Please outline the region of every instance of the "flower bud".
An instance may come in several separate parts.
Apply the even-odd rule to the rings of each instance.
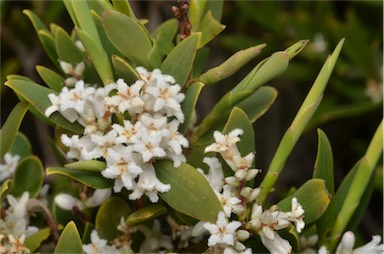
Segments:
[[[248,239],[250,237],[250,233],[246,230],[238,230],[237,232],[236,230],[237,237],[240,241],[244,241]]]
[[[232,176],[228,177],[226,177],[225,180],[226,183],[234,187],[238,187],[240,183],[238,179],[236,177]]]
[[[245,187],[241,190],[240,195],[248,199],[251,195],[252,193],[252,188],[248,187]]]
[[[251,169],[247,171],[247,174],[245,178],[246,181],[250,181],[250,180],[254,179],[259,172],[259,170],[257,169]]]
[[[244,179],[247,175],[247,170],[241,169],[237,170],[235,173],[235,177],[237,177],[240,181]]]

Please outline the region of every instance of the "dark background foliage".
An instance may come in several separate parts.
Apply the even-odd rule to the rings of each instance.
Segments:
[[[259,61],[276,51],[284,49],[301,39],[310,39],[310,44],[291,62],[286,74],[268,84],[277,88],[280,94],[269,112],[255,123],[256,145],[256,166],[266,171],[283,134],[291,122],[327,56],[342,37],[346,39],[344,47],[328,86],[322,103],[312,121],[290,157],[277,184],[278,191],[288,191],[289,186],[298,186],[311,177],[317,148],[316,128],[321,128],[329,136],[334,154],[336,187],[352,167],[363,155],[383,115],[382,108],[382,91],[383,53],[382,49],[383,27],[383,1],[225,1],[222,22],[228,27],[209,45],[210,54],[206,69],[222,62],[238,50],[263,43],[268,43],[260,56],[245,67],[236,75],[204,90],[198,104],[199,120],[210,110],[218,99],[241,80],[253,67]],[[42,83],[35,69],[36,64],[54,68],[45,54],[30,22],[22,13],[22,9],[31,9],[39,15],[46,24],[53,22],[70,31],[73,26],[62,3],[58,1],[1,1],[1,125],[18,100],[15,94],[3,85],[8,74],[20,74]],[[360,231],[367,242],[372,234],[381,234],[383,229],[383,173],[381,161],[378,167],[372,200],[360,227]],[[34,152],[49,166],[55,163],[45,140],[52,130],[28,113],[20,130],[27,134],[33,145]],[[164,1],[133,1],[132,5],[137,17],[150,20],[147,27],[150,31],[166,19],[172,17],[171,6],[176,2]],[[366,95],[367,90],[373,91],[371,97]]]

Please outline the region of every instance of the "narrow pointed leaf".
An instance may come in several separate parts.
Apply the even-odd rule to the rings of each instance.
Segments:
[[[51,168],[47,168],[46,173],[48,175],[56,174],[66,176],[94,189],[103,189],[113,187],[114,182],[112,181],[114,180],[104,178],[100,173],[91,172],[87,172],[83,171],[70,169],[61,167],[49,167]]]
[[[94,42],[93,38],[86,32],[82,30],[78,29],[76,29],[76,31],[79,37],[91,59],[94,66],[95,66],[96,70],[104,84],[104,85],[108,85],[114,81],[112,70],[109,57],[108,56],[102,47],[102,46]]]
[[[207,0],[191,0],[188,13],[190,22],[192,27],[192,31],[197,31],[200,22],[203,16],[205,9],[206,3],[207,5]]]
[[[77,228],[74,222],[70,221],[66,226],[61,234],[61,235],[54,251],[55,254],[81,253],[83,253],[83,248],[80,236]]]
[[[23,10],[23,13],[29,18],[33,25],[35,30],[38,31],[42,29],[47,30],[47,28],[46,26],[41,20],[33,11],[29,10]]]
[[[306,126],[316,110],[322,99],[324,91],[342,48],[344,42],[343,38],[338,44],[331,56],[327,59],[314,82],[312,87],[305,99],[294,119],[291,125],[286,132],[283,137],[268,169],[267,174],[260,185],[261,191],[257,201],[262,203],[274,185],[287,159],[296,143],[303,132]],[[300,49],[300,45],[295,46],[296,44],[287,49],[287,52],[292,55],[296,55],[297,48]]]
[[[147,221],[152,220],[155,218],[164,214],[167,212],[167,208],[164,206],[160,204],[154,204],[142,208],[130,214],[126,219],[126,221],[127,225],[132,226],[147,222]]]
[[[50,88],[54,91],[59,92],[62,90],[64,81],[65,80],[64,77],[63,77],[57,73],[43,66],[37,66],[36,69],[40,76],[47,85]]]
[[[31,199],[37,196],[43,183],[44,179],[44,171],[43,166],[41,162],[38,157],[34,156],[28,156],[19,162],[15,172],[13,180],[14,180],[14,185],[13,192],[16,197],[20,197],[25,191],[29,192]]]
[[[173,76],[178,84],[182,87],[185,83],[187,79],[190,74],[195,57],[199,42],[200,38],[200,33],[195,33],[185,39],[176,46],[165,59],[162,64],[160,69],[161,69],[163,73],[168,74]]]
[[[53,37],[49,31],[47,30],[39,30],[37,33],[40,40],[48,56],[54,65],[58,68],[60,68],[59,64],[58,63],[58,57],[55,46],[55,41]]]
[[[63,61],[69,63],[75,68],[77,64],[83,61],[84,59],[84,55],[76,45],[72,39],[62,28],[58,28],[56,33],[55,42],[56,50],[60,61]]]
[[[48,97],[48,94],[56,92],[48,88],[42,86],[38,84],[21,80],[9,80],[4,84],[11,88],[17,93],[30,103],[33,107],[37,109],[41,115],[45,115],[45,110],[52,105]],[[83,133],[83,128],[80,124],[76,123],[71,123],[60,114],[56,112],[50,116],[49,120],[54,123],[63,128],[71,131],[75,133]]]
[[[278,203],[277,205],[281,210],[286,212],[291,211],[291,202],[293,197],[297,197],[296,198],[303,208],[305,212],[304,215],[304,223],[308,224],[317,220],[325,211],[330,203],[331,197],[326,189],[324,180],[320,179],[311,179],[305,183],[296,191],[294,193]]]
[[[96,216],[95,227],[101,239],[112,240],[120,235],[121,235],[121,231],[118,230],[117,227],[120,223],[121,218],[126,218],[130,213],[130,209],[127,203],[121,199],[116,197],[111,197],[100,207]]]
[[[327,190],[333,197],[334,193],[334,186],[333,163],[333,158],[332,149],[329,141],[326,135],[322,130],[318,129],[317,131],[318,135],[318,149],[315,164],[313,175],[313,178],[319,178],[325,180]]]
[[[150,51],[152,47],[152,43],[144,27],[135,19],[125,15],[125,14],[110,10],[108,10],[103,14],[102,21],[104,27],[107,35],[109,39],[116,48],[127,57],[142,65],[147,66],[147,56]]]
[[[13,143],[15,139],[22,121],[28,109],[29,105],[29,103],[24,101],[25,102],[19,102],[14,108],[11,112],[7,119],[2,127],[0,134],[0,158],[4,158],[2,157],[10,150]]]
[[[184,134],[188,129],[191,119],[192,119],[194,110],[201,90],[203,88],[204,84],[200,82],[195,83],[189,87],[185,94],[185,98],[181,105],[181,107],[185,117],[185,120],[183,124],[179,127],[179,131]]]
[[[187,164],[183,164],[177,168],[173,167],[172,162],[164,160],[165,161],[159,161],[155,163],[156,172],[157,176],[162,183],[171,185],[171,189],[167,192],[160,194],[160,197],[169,205],[176,210],[199,220],[215,223],[217,219],[217,214],[222,211],[222,207],[216,195],[210,185],[202,174],[198,172],[195,168]]]
[[[71,163],[65,165],[65,167],[70,169],[77,170],[93,172],[100,172],[106,168],[106,163],[102,161],[92,160],[86,160],[84,161],[79,161]]]
[[[197,31],[201,32],[201,38],[199,46],[199,48],[202,47],[217,36],[220,32],[224,30],[225,26],[225,25],[220,24],[213,16],[211,10],[209,10],[205,15],[201,22],[199,26],[199,30]]]

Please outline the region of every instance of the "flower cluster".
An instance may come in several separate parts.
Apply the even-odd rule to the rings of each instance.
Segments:
[[[253,188],[246,186],[246,183],[252,179],[258,174],[259,170],[251,168],[255,154],[254,152],[242,157],[237,147],[236,143],[240,141],[239,136],[243,134],[242,129],[236,129],[225,135],[218,131],[214,132],[215,143],[205,148],[205,152],[218,152],[235,174],[224,179],[222,166],[217,158],[205,158],[204,161],[210,167],[207,176],[200,170],[206,177],[215,191],[223,207],[224,212],[219,212],[216,224],[206,223],[203,226],[209,231],[210,235],[208,242],[211,251],[215,253],[252,253],[251,249],[246,247],[243,242],[249,238],[252,234],[258,234],[265,247],[272,253],[290,253],[292,248],[287,240],[283,239],[276,231],[291,226],[293,223],[299,233],[305,226],[303,219],[304,211],[302,207],[298,202],[296,198],[292,198],[292,207],[290,212],[284,212],[273,206],[268,210],[263,210],[262,206],[255,201],[260,192],[259,188]],[[236,215],[239,220],[233,220],[232,213]],[[250,206],[250,216],[247,216],[247,210]]]
[[[158,202],[158,192],[165,192],[170,189],[170,185],[161,183],[157,178],[152,162],[159,158],[168,158],[173,160],[175,168],[186,161],[181,149],[188,147],[188,141],[178,130],[180,124],[184,122],[184,115],[181,109],[181,103],[184,99],[184,93],[179,93],[181,89],[172,76],[163,74],[157,69],[150,72],[142,67],[136,69],[141,78],[129,86],[121,79],[100,89],[86,84],[81,80],[76,82],[75,87],[71,89],[64,87],[59,95],[52,94],[48,95],[52,105],[46,109],[45,113],[47,117],[56,111],[60,112],[63,116],[71,122],[78,122],[85,127],[83,135],[74,135],[70,137],[64,133],[61,138],[63,144],[69,148],[67,156],[72,159],[82,160],[105,159],[107,166],[102,175],[107,178],[115,179],[114,192],[120,192],[123,187],[132,191],[128,198],[134,200],[140,198],[143,194],[147,195],[152,202]],[[113,114],[117,120],[112,122]]]
[[[29,226],[29,218],[28,213],[27,206],[29,199],[29,193],[25,191],[19,199],[18,199],[11,195],[7,195],[7,199],[9,206],[5,211],[5,217],[3,218],[0,217],[0,253],[30,253],[29,249],[24,245],[25,238],[38,231],[38,228],[33,226]]]

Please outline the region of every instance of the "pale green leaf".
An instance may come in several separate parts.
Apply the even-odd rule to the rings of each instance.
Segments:
[[[185,133],[188,129],[190,123],[192,119],[194,110],[201,90],[203,88],[204,84],[200,82],[195,83],[189,87],[185,94],[185,98],[181,105],[182,110],[184,114],[185,119],[184,121],[179,128],[180,133]]]
[[[50,228],[43,228],[36,232],[26,238],[24,245],[33,253],[39,248],[42,242],[46,240],[50,236],[51,230]]]
[[[147,222],[148,221],[153,219],[166,213],[168,209],[164,206],[160,204],[154,204],[142,208],[130,214],[126,219],[126,221],[127,225],[132,226]]]
[[[59,254],[78,253],[84,253],[82,244],[80,236],[76,226],[74,222],[70,221],[66,226],[61,234],[54,251],[55,254]]]
[[[37,71],[40,76],[47,85],[50,88],[54,91],[59,92],[62,90],[64,81],[65,80],[64,77],[63,77],[55,72],[43,66],[39,66],[39,65],[35,67]]]
[[[76,45],[70,36],[62,28],[58,28],[56,32],[55,43],[56,50],[60,61],[63,61],[69,63],[75,68],[77,64],[83,61],[84,59],[84,55]]]
[[[118,77],[123,78],[126,83],[131,84],[129,83],[134,83],[135,81],[140,79],[140,77],[136,70],[126,61],[122,58],[118,56],[114,55],[112,57],[112,63],[114,67]]]
[[[37,196],[43,183],[44,179],[44,171],[43,166],[41,162],[38,157],[34,156],[28,156],[19,162],[15,172],[13,180],[14,180],[14,184],[13,193],[16,197],[20,197],[25,191],[29,192],[31,199]]]
[[[70,169],[77,170],[93,172],[100,172],[106,168],[106,163],[102,161],[94,160],[82,160],[84,161],[79,161],[70,163],[65,165],[65,167]]]

